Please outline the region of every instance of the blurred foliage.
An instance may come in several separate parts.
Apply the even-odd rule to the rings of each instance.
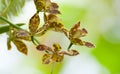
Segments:
[[[95,55],[96,59],[98,59],[100,63],[106,67],[110,70],[110,74],[119,74],[120,72],[120,44],[115,44],[108,41],[101,35],[99,38],[97,46],[95,49],[95,51],[94,49],[92,53]]]
[[[120,74],[120,43],[114,44],[116,43],[112,43],[112,39],[111,38],[111,42],[107,41],[104,37],[104,36],[100,34],[100,32],[95,31],[96,28],[99,29],[99,27],[101,24],[101,22],[103,22],[105,18],[106,17],[110,16],[114,12],[116,12],[112,10],[114,10],[113,4],[113,0],[91,0],[91,5],[87,5],[89,6],[85,8],[76,7],[78,6],[67,5],[63,4],[63,6],[60,6],[60,8],[62,15],[59,15],[61,19],[62,17],[62,24],[63,22],[66,28],[71,28],[75,23],[76,22],[80,21],[81,20],[88,22],[93,22],[92,23],[94,25],[91,25],[91,23],[88,24],[88,23],[86,24],[88,29],[88,26],[93,29],[93,32],[97,32],[97,35],[93,35],[95,36],[99,36],[98,41],[99,42],[95,44],[97,44],[95,49],[92,51],[92,55],[94,55],[99,62],[100,63],[107,68],[110,72],[110,74]],[[0,0],[0,16],[8,17],[8,16],[12,14],[13,15],[17,15],[19,11],[19,9],[21,9],[23,7],[25,0]],[[44,74],[48,74],[50,73],[51,65],[40,65],[42,66],[37,65],[37,66],[40,70],[44,72]],[[59,73],[63,65],[64,64],[60,65],[62,64],[58,65],[59,64],[55,65],[55,69],[54,73],[57,74]],[[90,9],[93,13],[91,15],[89,11]],[[86,20],[83,18],[87,18],[90,20]],[[90,18],[92,17],[94,19],[89,19]],[[91,9],[89,8],[93,8],[93,10]],[[108,23],[106,24],[105,22],[106,26]],[[89,14],[90,16],[87,15]],[[1,25],[1,20],[0,23]],[[38,64],[40,63],[39,61]],[[96,23],[97,21],[97,25]],[[109,19],[108,20],[109,22]],[[111,35],[111,32],[110,33]]]
[[[25,0],[0,0],[0,16],[2,16],[6,18],[8,18],[12,15],[18,15],[25,3]],[[4,22],[0,20],[0,24]]]
[[[47,65],[43,64],[41,65],[37,65],[38,69],[40,69],[43,73],[44,74],[50,74],[51,69],[52,65],[52,64]],[[55,63],[54,68],[55,68],[53,74],[59,74],[60,70],[61,70],[63,65],[65,64],[61,63]],[[38,64],[40,64],[39,62]]]
[[[69,28],[74,24],[74,22],[81,20],[83,21],[85,20],[84,18],[90,18],[87,20],[85,21],[87,24],[87,28],[89,27],[93,29],[92,31],[93,31],[94,35],[96,37],[100,37],[96,40],[98,40],[96,44],[97,44],[95,49],[92,51],[92,55],[94,55],[99,62],[100,63],[110,71],[110,74],[120,74],[120,58],[119,60],[120,56],[120,44],[118,43],[116,44],[112,42],[114,42],[112,38],[110,42],[105,39],[104,36],[102,36],[98,30],[100,29],[101,21],[102,23],[104,21],[105,17],[109,17],[108,18],[114,14],[115,15],[114,10],[113,12],[114,8],[113,3],[115,1],[111,0],[99,0],[97,1],[99,2],[95,1],[96,4],[92,3],[91,1],[90,5],[91,4],[89,8],[81,8],[76,6],[64,5],[61,7],[61,10],[63,14],[59,16],[61,17],[63,22],[64,22],[66,27]],[[91,16],[89,9],[93,11],[94,12]],[[92,10],[91,8],[94,7],[99,8],[97,9]],[[106,23],[105,23],[106,25],[110,25],[112,24]],[[90,19],[91,18],[89,17],[93,17],[96,19]],[[110,36],[114,36],[111,33],[110,31]],[[102,5],[106,7],[104,9],[102,6]],[[87,22],[92,22],[92,25],[91,23],[87,23]],[[99,18],[98,15],[101,15]],[[99,9],[101,7],[103,9]],[[97,27],[97,31],[95,31],[96,29]],[[106,12],[103,14],[101,13]],[[95,5],[98,5],[96,7]],[[110,21],[109,18],[108,21]],[[97,24],[95,23],[96,21],[97,23]],[[94,32],[96,32],[98,33],[94,33]],[[73,10],[70,9],[75,9]],[[98,22],[99,20],[100,22]],[[85,25],[84,23],[83,25]],[[109,37],[108,35],[107,37]]]
[[[103,2],[104,3],[111,7],[113,4],[113,0],[102,0]]]
[[[66,28],[71,28],[72,26],[73,25],[77,22],[83,19],[87,13],[87,12],[86,8],[82,8],[69,5],[64,5],[60,7],[60,9],[62,13],[60,16],[61,19],[62,17],[62,22],[63,22]],[[70,9],[75,9],[73,10]]]

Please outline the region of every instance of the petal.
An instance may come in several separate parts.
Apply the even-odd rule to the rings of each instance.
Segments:
[[[48,17],[48,21],[49,23],[56,22],[57,22],[58,18],[57,16],[53,14],[49,14]]]
[[[64,57],[64,55],[60,55],[59,53],[53,53],[51,58],[52,60],[52,62],[62,62],[62,61]]]
[[[58,9],[59,7],[57,4],[57,3],[52,2],[52,5],[51,5],[53,9]]]
[[[38,32],[35,36],[41,37],[40,36],[44,35],[47,31],[46,29],[42,31],[42,29],[40,32],[40,28]]]
[[[51,60],[52,58],[52,62],[56,62],[57,58],[57,56],[58,54],[54,52],[52,55]]]
[[[45,64],[49,64],[50,63],[51,55],[52,54],[44,54],[42,58],[42,62]]]
[[[62,24],[57,22],[51,22],[50,24],[49,22],[49,27],[47,29],[49,30],[50,29],[54,31],[60,32],[61,31],[62,33],[63,30],[61,29],[64,29]]]
[[[14,38],[18,39],[22,39],[25,40],[30,41],[31,39],[29,32],[28,32],[25,30],[14,30],[13,34]]]
[[[7,40],[7,45],[9,51],[11,48],[11,41],[8,37]]]
[[[70,30],[69,33],[69,37],[72,38],[80,26],[80,22],[79,22],[73,26]]]
[[[82,31],[78,29],[78,30],[75,31],[73,35],[72,33],[72,38],[80,38],[81,36]]]
[[[58,44],[53,44],[54,51],[57,52],[61,50],[61,46]]]
[[[76,50],[69,50],[68,52],[64,51],[63,51],[58,54],[64,55],[75,56],[79,54],[80,53]]]
[[[37,48],[37,50],[42,51],[49,51],[53,52],[53,50],[49,47],[45,45],[41,45],[43,44],[39,45],[35,48]]]
[[[46,11],[47,12],[51,14],[61,14],[59,10],[58,9],[59,6],[55,3],[51,2],[51,4]]]
[[[84,40],[84,45],[90,48],[94,48],[95,47],[94,44],[93,44],[89,42],[85,42]]]
[[[64,28],[55,27],[53,30],[53,31],[58,32],[64,33],[67,38],[68,36],[68,30]]]
[[[83,46],[84,44],[84,42],[80,39],[76,38],[73,38],[72,40],[71,38],[71,42],[76,45],[79,45]]]
[[[47,31],[49,27],[49,25],[50,24],[46,23],[44,25],[37,30],[36,36],[40,36],[44,35]]]
[[[66,35],[67,35],[66,32],[67,30],[63,28],[63,24],[61,23],[59,23],[59,21],[56,15],[52,14],[47,15],[49,16],[44,15],[45,17],[44,16],[45,20],[45,23],[42,27],[37,30],[37,35],[41,36],[41,35],[45,34],[48,30],[51,30],[64,33]]]
[[[27,55],[28,51],[27,47],[22,41],[18,40],[13,40],[13,41],[16,46],[18,50],[19,51],[26,55]]]
[[[84,27],[81,31],[81,35],[80,36],[82,37],[86,36],[87,32],[88,33],[86,29]]]
[[[79,54],[80,53],[76,50],[71,50],[69,51],[71,54],[71,56],[75,56]]]
[[[64,58],[64,55],[57,55],[56,63],[57,62],[62,62]]]
[[[47,0],[34,0],[34,1],[37,11],[44,11],[46,3],[45,5],[45,2]]]
[[[61,14],[60,11],[51,9],[52,10],[48,10],[45,12],[48,12],[52,14]]]
[[[49,0],[45,0],[45,10],[49,9],[51,7],[51,3],[53,3]]]
[[[78,22],[78,23],[73,26],[75,27],[72,27],[69,33],[69,38],[78,38],[86,36],[87,32],[88,33],[86,29],[85,28],[79,29],[80,25],[80,22]]]
[[[86,36],[88,32],[87,31],[85,28],[81,29],[76,30],[76,32],[74,33],[72,38],[78,38]]]
[[[34,16],[32,16],[29,22],[29,29],[32,34],[35,34],[40,23],[40,18],[37,12]]]

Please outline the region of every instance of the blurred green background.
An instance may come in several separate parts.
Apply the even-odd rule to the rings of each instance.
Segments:
[[[88,34],[83,40],[89,41],[93,43],[96,47],[91,49],[86,47],[76,46],[72,46],[72,49],[77,49],[80,53],[80,55],[73,57],[65,57],[63,62],[61,63],[55,64],[55,67],[54,74],[120,74],[120,4],[120,0],[70,0],[53,0],[51,1],[57,2],[60,8],[59,8],[62,14],[58,15],[66,28],[69,29],[76,23],[79,21],[81,22],[81,26],[82,28],[86,28],[88,30]],[[35,46],[28,42],[26,42],[29,49],[29,53],[28,56],[24,56],[23,54],[19,53],[13,45],[13,49],[10,51],[7,50],[6,43],[7,38],[6,34],[1,34],[0,37],[0,74],[46,74],[50,74],[51,66],[52,65],[45,65],[41,63],[41,57],[43,53],[40,52],[35,49]],[[29,18],[36,12],[34,4],[32,0],[26,0],[24,7],[22,8],[22,12],[18,14],[20,15],[15,16],[11,16],[11,21],[15,23],[22,22],[28,23]],[[63,49],[66,49],[69,44],[69,42],[66,37],[62,34],[59,34],[55,32],[49,31],[47,34],[39,38],[38,38],[41,42],[46,44],[50,46],[54,43],[59,42]],[[27,28],[29,27],[25,26],[22,28],[29,29]]]

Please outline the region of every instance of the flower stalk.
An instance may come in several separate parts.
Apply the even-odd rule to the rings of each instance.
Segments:
[[[73,43],[71,41],[67,49],[69,52],[71,47],[72,47]]]
[[[16,25],[12,23],[3,17],[0,16],[0,20],[1,20],[7,23],[11,26],[17,29],[23,29],[18,26],[18,25],[22,26],[24,24],[20,24]]]
[[[54,61],[52,64],[51,70],[51,74],[53,74],[55,65]]]

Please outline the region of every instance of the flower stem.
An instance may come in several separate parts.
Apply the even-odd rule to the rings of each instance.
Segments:
[[[53,61],[51,69],[51,74],[53,74],[54,70],[55,63]]]
[[[37,45],[36,46],[40,44],[40,42],[33,36],[31,36],[31,41],[32,39],[33,44]]]
[[[67,50],[69,51],[73,44],[72,42],[71,42],[68,47]]]
[[[11,26],[18,29],[23,29],[19,27],[20,26],[15,25],[3,17],[0,16],[0,19],[7,23]]]
[[[8,25],[4,25],[6,26],[0,26],[0,34],[4,33],[9,31],[9,27],[11,26]],[[18,26],[26,25],[23,23],[17,23],[19,24],[14,24]]]

